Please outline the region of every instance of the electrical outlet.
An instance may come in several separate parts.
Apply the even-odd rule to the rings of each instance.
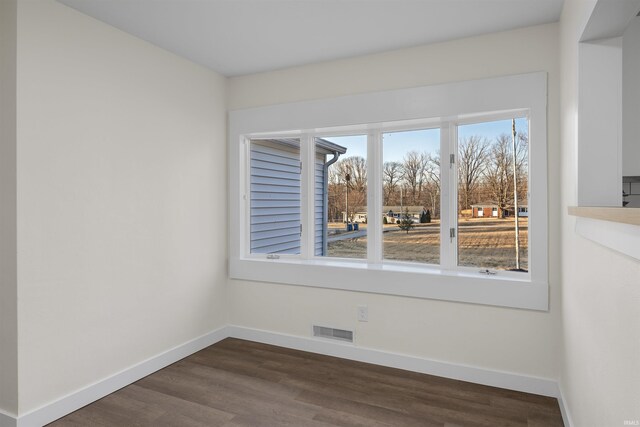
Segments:
[[[361,322],[368,322],[368,307],[365,305],[361,305],[357,307],[357,313],[358,321]]]

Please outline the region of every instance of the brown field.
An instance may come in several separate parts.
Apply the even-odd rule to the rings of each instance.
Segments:
[[[515,269],[515,235],[513,219],[470,219],[459,222],[458,251],[459,265],[464,266],[490,268],[502,270]],[[395,225],[386,225],[383,237],[383,251],[385,259],[426,263],[438,265],[440,256],[440,226],[438,222],[429,224],[418,224],[408,233],[401,230]],[[354,258],[366,258],[367,236],[330,242],[328,246],[328,256]],[[528,251],[528,218],[520,218],[520,249],[521,269],[528,269],[527,259]]]

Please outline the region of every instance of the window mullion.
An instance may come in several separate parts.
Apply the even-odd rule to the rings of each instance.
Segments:
[[[367,140],[367,213],[367,258],[370,263],[378,263],[382,262],[382,188],[383,183],[382,174],[382,132],[378,130],[368,133]]]
[[[301,165],[302,169],[301,184],[301,257],[308,260],[314,256],[314,227],[315,223],[314,212],[314,193],[315,189],[314,172],[315,148],[314,139],[313,135],[307,134],[301,135]]]
[[[449,163],[449,194],[448,207],[449,205],[449,228],[454,230],[453,235],[455,236],[449,239],[449,263],[448,268],[455,269],[458,267],[458,241],[459,237],[458,220],[458,166],[459,162],[458,137],[458,124],[449,122],[449,139],[448,144],[449,150],[449,155],[454,160]]]
[[[449,194],[450,190],[449,177],[449,167],[448,162],[450,149],[449,148],[450,143],[449,138],[449,124],[443,121],[440,128],[440,150],[441,156],[440,163],[440,179],[441,183],[440,206],[440,262],[441,268],[446,269],[450,268],[450,249],[449,229],[450,225],[449,210]]]
[[[440,249],[441,267],[444,269],[451,269],[455,268],[456,262],[456,242],[457,237],[452,238],[450,233],[452,228],[456,229],[456,206],[455,199],[456,195],[455,174],[455,164],[450,163],[451,155],[455,153],[453,148],[455,145],[455,126],[448,122],[443,122],[440,129],[441,171],[441,203],[440,222],[441,244]]]
[[[251,193],[250,188],[250,140],[246,137],[242,137],[240,148],[240,161],[238,165],[240,171],[239,176],[239,187],[240,191],[239,208],[240,217],[245,226],[239,231],[240,254],[245,256],[250,254],[250,231],[251,227],[250,198]]]

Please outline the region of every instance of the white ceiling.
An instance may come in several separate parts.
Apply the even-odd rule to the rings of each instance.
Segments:
[[[431,43],[557,21],[561,12],[563,0],[58,0],[63,3],[89,15],[227,76],[235,76]]]

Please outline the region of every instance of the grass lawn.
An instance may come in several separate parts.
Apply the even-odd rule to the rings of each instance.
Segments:
[[[458,231],[458,247],[459,265],[463,266],[478,267],[506,270],[515,268],[515,235],[513,219],[469,219],[460,221]],[[436,221],[430,224],[418,224],[408,233],[399,229],[397,225],[390,224],[384,225],[383,242],[384,259],[438,264],[440,256],[440,223]],[[333,257],[366,258],[367,237],[356,238],[330,242],[328,246],[328,255]],[[520,250],[521,268],[527,270],[528,240],[528,218],[521,218],[519,222],[520,226]],[[366,224],[360,224],[360,228],[366,228]],[[338,224],[339,228],[344,228],[344,224]]]

